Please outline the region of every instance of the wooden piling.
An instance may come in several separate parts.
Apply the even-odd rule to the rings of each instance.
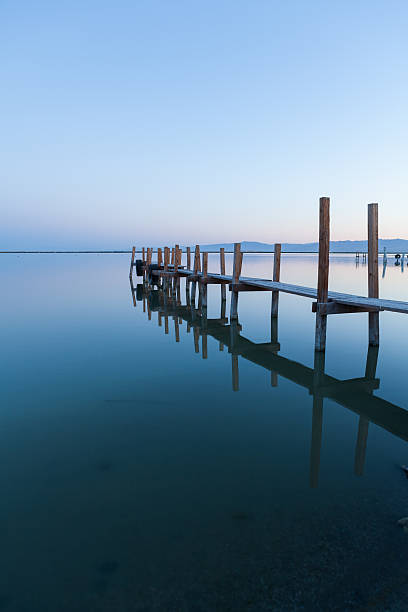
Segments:
[[[162,264],[162,249],[159,247],[157,251],[157,263],[160,267]]]
[[[241,271],[242,264],[241,245],[240,243],[234,243],[234,260],[233,264],[232,287],[231,297],[230,316],[231,321],[238,318],[238,313],[237,309],[238,305],[238,291],[237,286],[239,283],[239,279]]]
[[[379,298],[378,260],[378,203],[372,203],[368,205],[368,297]],[[369,312],[369,344],[372,346],[379,346],[379,312]]]
[[[170,251],[168,246],[164,247],[164,270],[167,271],[168,271],[169,260],[170,256]]]
[[[273,281],[280,282],[280,273],[281,251],[281,244],[276,243],[274,247],[273,277]],[[276,317],[278,316],[279,296],[279,291],[272,291],[271,316]]]
[[[196,245],[195,249],[194,260],[194,266],[193,271],[195,277],[200,271],[200,249],[199,245]],[[192,285],[191,300],[193,305],[195,305],[196,293],[197,282],[194,280]]]
[[[143,247],[142,250],[142,260],[144,264],[145,262],[145,247]]]
[[[133,246],[132,249],[132,253],[130,267],[129,278],[132,279],[133,271],[134,262],[135,258],[135,246]]]
[[[191,249],[188,245],[187,250],[187,263],[186,261],[187,270],[190,270],[191,268]]]
[[[317,303],[327,303],[328,297],[329,261],[330,231],[330,198],[323,196],[320,200],[319,229],[319,249],[318,272]],[[327,315],[322,315],[317,312],[316,315],[315,348],[316,351],[325,351],[326,341],[327,319]]]
[[[220,273],[221,275],[225,275],[225,250],[224,248],[220,248]],[[226,300],[226,286],[225,284],[221,284],[221,300],[224,301]]]
[[[175,249],[176,248],[172,247],[171,256],[171,265],[174,265]]]

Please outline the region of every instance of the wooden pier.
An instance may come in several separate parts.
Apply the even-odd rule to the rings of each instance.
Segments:
[[[319,207],[319,234],[318,279],[317,288],[308,287],[280,282],[280,267],[281,245],[275,243],[273,274],[271,279],[250,278],[241,276],[243,254],[240,243],[235,243],[232,275],[225,275],[225,254],[223,249],[220,250],[220,272],[216,273],[208,272],[208,252],[203,252],[200,257],[200,247],[196,245],[192,267],[190,247],[186,251],[186,266],[182,265],[182,249],[177,245],[172,249],[170,258],[170,249],[165,246],[163,262],[161,248],[157,253],[157,264],[152,262],[153,249],[149,248],[142,250],[142,260],[135,261],[136,250],[133,247],[130,268],[130,276],[131,280],[135,268],[152,284],[159,283],[164,279],[173,282],[173,292],[180,292],[180,278],[185,277],[187,286],[191,285],[191,300],[195,301],[197,284],[198,285],[200,307],[207,307],[207,284],[220,284],[225,295],[227,284],[231,292],[230,313],[231,322],[238,320],[238,300],[240,291],[270,291],[272,295],[271,318],[278,317],[279,292],[299,295],[313,300],[312,309],[316,314],[315,351],[324,352],[326,347],[327,319],[328,315],[368,312],[369,346],[379,346],[379,311],[389,311],[408,314],[408,302],[379,298],[378,241],[378,203],[368,204],[368,249],[367,253],[368,295],[364,296],[329,291],[330,202],[329,197],[321,197]]]
[[[363,475],[370,421],[401,439],[408,441],[408,411],[384,399],[374,396],[373,392],[379,388],[380,382],[376,375],[378,355],[378,347],[369,345],[365,365],[365,376],[341,380],[325,373],[325,352],[315,352],[314,367],[312,368],[278,354],[281,348],[277,335],[278,321],[277,316],[271,318],[271,342],[255,343],[241,335],[242,325],[235,320],[228,323],[228,319],[225,315],[226,303],[221,294],[221,304],[220,317],[215,319],[207,318],[206,309],[199,305],[197,309],[191,299],[190,290],[188,284],[186,290],[186,305],[181,304],[177,294],[168,293],[166,288],[156,289],[146,284],[141,284],[135,289],[131,280],[133,304],[140,299],[150,321],[153,313],[157,313],[159,327],[164,322],[164,333],[169,335],[169,319],[174,321],[174,335],[176,342],[180,342],[180,325],[185,321],[187,333],[193,332],[194,352],[200,353],[200,337],[202,359],[208,359],[207,340],[209,336],[218,341],[220,352],[226,348],[231,356],[232,390],[239,391],[239,357],[247,360],[270,372],[272,387],[278,386],[278,377],[282,377],[306,389],[313,399],[310,463],[310,487],[316,487],[318,483],[323,427],[323,407],[324,399],[329,399],[359,415],[359,419],[354,458],[354,471],[357,476]]]

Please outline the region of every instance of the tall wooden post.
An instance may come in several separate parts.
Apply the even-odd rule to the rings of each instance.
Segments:
[[[278,282],[280,281],[280,271],[281,249],[281,244],[277,243],[274,247],[274,253],[273,276],[273,281]],[[278,316],[279,295],[279,291],[272,291],[272,295],[271,316],[276,317]]]
[[[171,256],[171,265],[174,265],[175,249],[176,248],[172,247]]]
[[[202,257],[202,282],[200,285],[201,292],[202,294],[201,305],[203,309],[207,309],[207,288],[208,266],[208,252],[203,252]]]
[[[170,254],[169,251],[169,247],[165,246],[167,247],[164,247],[164,270],[167,271],[168,271],[169,259]]]
[[[132,279],[133,271],[134,262],[135,256],[135,246],[133,246],[132,249],[131,261],[130,265],[130,269],[129,278]]]
[[[186,267],[187,265],[187,270],[190,270],[191,268],[191,249],[188,245],[187,248],[187,260]]]
[[[162,264],[162,251],[160,247],[159,247],[157,251],[157,263],[160,267]]]
[[[200,249],[199,245],[196,245],[195,249],[194,260],[194,266],[193,271],[195,277],[200,271]],[[191,300],[193,305],[195,305],[196,293],[197,282],[194,280],[192,285]]]
[[[368,297],[379,298],[378,258],[378,203],[372,203],[368,205]],[[379,346],[379,312],[368,312],[369,322],[369,344],[372,346]]]
[[[145,247],[143,247],[142,250],[142,260],[144,264],[145,261]]]
[[[225,250],[224,248],[220,248],[220,273],[221,275],[225,275]],[[222,302],[226,302],[226,286],[223,282],[221,285],[221,298]]]
[[[327,303],[328,295],[329,261],[330,231],[330,198],[326,197],[321,197],[320,202],[319,229],[319,251],[318,272],[317,303]],[[324,351],[326,346],[327,315],[316,314],[315,351]]]
[[[238,284],[241,271],[242,262],[241,247],[241,243],[234,243],[234,260],[233,265],[232,286],[231,297],[230,316],[230,320],[238,318],[237,306],[238,308],[238,291],[236,287]]]

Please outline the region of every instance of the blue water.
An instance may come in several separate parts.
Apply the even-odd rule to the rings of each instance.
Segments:
[[[177,611],[407,610],[408,606],[408,536],[395,523],[408,514],[408,482],[399,466],[408,462],[407,435],[403,410],[407,410],[407,316],[382,312],[377,370],[368,383],[350,383],[333,399],[329,388],[313,392],[298,382],[324,369],[314,363],[314,317],[309,299],[281,294],[278,323],[279,359],[270,351],[274,372],[256,363],[261,359],[268,365],[268,349],[246,344],[271,342],[270,294],[255,292],[239,294],[239,330],[232,331],[223,346],[212,334],[220,331],[220,287],[209,286],[207,322],[204,328],[198,313],[188,332],[185,284],[181,283],[181,305],[145,292],[134,308],[128,276],[129,255],[2,255],[2,403],[0,433],[1,538],[0,609],[8,612]],[[372,366],[377,356],[368,350],[367,314],[330,316],[324,373],[338,380],[365,377],[367,356]],[[367,268],[349,256],[338,256],[331,259],[330,288],[366,295]],[[316,285],[316,256],[287,255],[282,258],[281,281]],[[380,284],[380,296],[408,300],[408,273],[390,262]],[[270,278],[271,256],[245,255],[242,274]],[[368,433],[365,444],[357,444],[359,427]],[[217,256],[210,256],[209,269],[217,271]],[[374,405],[371,395],[390,402]]]

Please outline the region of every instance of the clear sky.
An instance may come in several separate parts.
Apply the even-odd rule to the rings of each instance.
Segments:
[[[3,0],[0,4],[0,129],[0,193],[2,213],[0,248],[128,248],[131,244],[202,243],[245,240],[306,242],[317,239],[318,197],[325,194],[332,198],[332,239],[357,239],[366,238],[366,203],[380,202],[380,237],[408,237],[408,69],[408,2],[391,0],[274,1],[270,0],[61,0]]]

